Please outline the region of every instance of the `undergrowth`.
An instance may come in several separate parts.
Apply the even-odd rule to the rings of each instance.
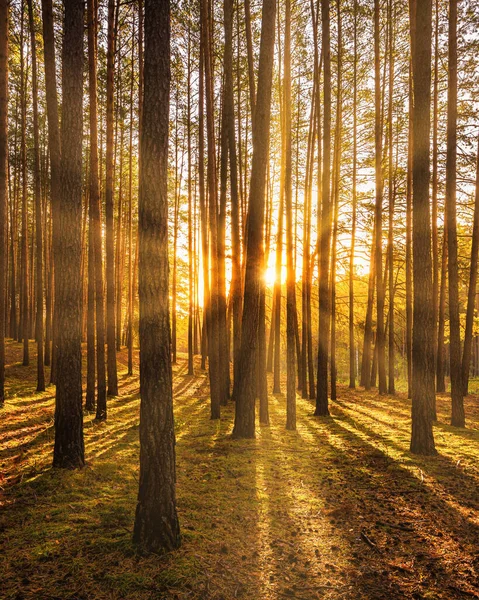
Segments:
[[[380,397],[374,392],[354,391],[341,387],[330,418],[314,419],[312,402],[298,398],[298,431],[285,431],[285,397],[270,395],[271,426],[258,428],[256,440],[235,441],[230,438],[234,411],[231,403],[223,411],[221,421],[210,421],[207,378],[196,363],[196,377],[187,376],[185,357],[174,366],[178,509],[182,532],[182,547],[167,556],[139,556],[131,541],[139,473],[139,402],[137,377],[126,377],[125,355],[120,354],[120,397],[109,400],[107,422],[97,424],[92,415],[85,415],[86,468],[80,471],[52,470],[54,387],[35,395],[35,368],[19,365],[19,345],[11,343],[7,348],[8,398],[0,414],[0,599],[205,599],[348,598],[352,599],[441,598],[479,598],[479,495],[479,414],[476,397],[467,398],[468,429],[460,430],[448,426],[450,397],[438,397],[439,420],[434,429],[439,456],[427,459],[409,454],[410,404],[404,395]]]

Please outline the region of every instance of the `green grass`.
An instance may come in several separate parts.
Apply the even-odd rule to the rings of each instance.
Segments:
[[[166,556],[139,556],[131,540],[138,482],[138,432],[139,412],[138,379],[126,377],[125,355],[119,354],[121,395],[109,401],[109,415],[106,423],[96,423],[91,415],[85,415],[86,468],[76,472],[52,470],[54,388],[35,395],[35,368],[18,366],[19,344],[7,345],[9,396],[0,416],[0,599],[176,599],[374,598],[479,598],[479,411],[476,397],[467,398],[468,429],[458,430],[448,426],[449,397],[439,396],[439,421],[434,429],[439,455],[428,459],[409,454],[410,404],[404,396],[386,397],[341,387],[330,418],[314,419],[311,402],[298,398],[298,431],[285,431],[285,398],[270,396],[271,427],[260,427],[255,440],[235,441],[230,438],[234,409],[230,403],[219,422],[210,421],[207,379],[197,366],[196,378],[187,376],[184,356],[174,368],[177,447],[178,509],[182,532],[182,548]]]

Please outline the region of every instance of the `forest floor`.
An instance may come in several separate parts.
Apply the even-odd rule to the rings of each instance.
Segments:
[[[126,376],[126,355],[119,354],[121,395],[109,401],[108,422],[96,423],[91,415],[85,415],[85,441],[88,466],[79,472],[52,470],[54,387],[41,394],[35,394],[35,366],[22,368],[20,344],[7,344],[8,399],[0,413],[0,599],[216,599],[323,599],[479,598],[479,404],[477,396],[466,399],[467,429],[452,429],[448,424],[450,398],[438,397],[439,421],[435,426],[438,457],[420,458],[409,454],[410,402],[402,395],[381,398],[375,393],[339,388],[340,400],[331,405],[331,418],[314,418],[312,403],[298,398],[298,432],[285,431],[285,397],[270,396],[271,426],[259,428],[255,441],[232,441],[233,405],[224,408],[221,421],[210,421],[207,380],[197,364],[197,377],[188,377],[184,356],[174,368],[175,406],[177,445],[178,510],[182,529],[182,547],[167,556],[138,556],[131,541],[138,482],[139,443],[138,438],[139,409],[138,378]]]

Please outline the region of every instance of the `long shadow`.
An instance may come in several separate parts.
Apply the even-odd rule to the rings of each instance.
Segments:
[[[440,455],[434,459],[429,459],[418,456],[414,456],[398,443],[392,440],[395,431],[389,424],[387,432],[383,434],[377,432],[363,422],[353,419],[350,413],[351,409],[343,404],[338,412],[342,422],[362,433],[370,440],[379,442],[385,448],[392,448],[403,455],[404,459],[429,474],[437,480],[446,481],[451,489],[445,490],[459,500],[470,489],[474,489],[478,484],[479,477],[468,474],[458,463],[457,459],[453,460],[439,448]],[[376,416],[370,420],[377,421]],[[469,499],[466,506],[470,507]],[[350,412],[347,414],[345,408]]]
[[[178,426],[177,441],[178,508],[184,535],[183,551],[197,555],[209,576],[209,583],[200,581],[198,598],[263,598],[260,590],[263,583],[257,567],[260,552],[259,529],[260,507],[254,499],[256,495],[255,465],[259,447],[258,440],[248,440],[238,443],[231,439],[232,405],[222,408],[222,418],[213,422],[210,418],[209,405],[203,393],[207,386],[207,380],[205,376],[196,391],[198,395],[188,397],[180,396],[175,405],[175,418]]]
[[[445,578],[456,590],[451,589],[448,598],[464,597],[464,586],[479,590],[477,578],[467,576],[479,537],[479,527],[467,519],[432,489],[421,484],[408,469],[403,467],[375,446],[342,425],[340,420],[329,418],[308,425],[314,438],[324,444],[324,436],[317,432],[326,430],[329,435],[346,440],[345,448],[341,450],[335,445],[341,470],[349,474],[348,483],[354,503],[335,515],[335,526],[341,528],[345,537],[350,538],[351,527],[355,512],[360,513],[363,532],[376,548],[367,546],[366,538],[358,536],[352,540],[350,562],[359,565],[353,580],[354,593],[347,597],[356,598],[380,598],[413,597],[414,593],[436,590],[439,595]],[[361,474],[357,482],[358,463],[363,464]],[[362,565],[365,550],[369,569]],[[443,582],[438,584],[439,576]]]

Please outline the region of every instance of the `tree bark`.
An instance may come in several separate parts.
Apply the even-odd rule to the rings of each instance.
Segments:
[[[97,8],[95,0],[87,0],[88,40],[90,119],[90,169],[89,194],[90,226],[92,230],[92,236],[94,267],[96,334],[97,393],[96,414],[96,419],[103,420],[107,418],[105,355],[105,326],[104,305],[103,260],[101,210],[99,175],[98,138],[97,80]]]
[[[479,137],[478,140],[478,149],[476,163],[476,178],[475,197],[472,242],[468,294],[465,333],[462,363],[463,394],[468,396],[468,390],[469,374],[472,350],[473,327],[476,297],[477,278],[479,251]]]
[[[140,479],[133,538],[142,550],[156,552],[172,550],[180,545],[180,533],[176,507],[175,484],[175,441],[173,415],[168,280],[168,192],[167,188],[170,67],[170,0],[145,0],[144,101],[140,142],[142,158],[140,176],[139,219],[139,276],[140,324]]]
[[[337,82],[336,105],[336,119],[334,153],[333,164],[333,183],[332,187],[333,209],[332,251],[331,262],[331,343],[330,356],[331,390],[331,400],[337,400],[337,377],[336,354],[336,272],[339,207],[341,167],[342,137],[342,21],[341,16],[340,1],[338,1],[337,22]]]
[[[5,298],[5,278],[8,262],[6,252],[7,236],[6,224],[7,220],[8,160],[8,51],[9,15],[8,0],[0,0],[0,406],[4,405],[5,395],[5,327],[6,323]]]
[[[187,133],[188,155],[188,339],[188,375],[194,375],[194,368],[193,359],[194,355],[193,338],[194,316],[194,283],[193,279],[194,275],[194,264],[195,256],[193,246],[193,219],[192,174],[192,144],[191,121],[191,25],[188,20],[188,34],[187,91]]]
[[[107,63],[106,115],[106,153],[105,158],[106,162],[105,199],[105,236],[106,258],[106,306],[107,370],[108,388],[107,392],[109,396],[118,396],[118,382],[116,352],[115,295],[114,248],[114,226],[113,222],[114,206],[113,190],[114,186],[113,177],[114,115],[114,86],[115,54],[115,0],[108,0],[108,30]]]
[[[128,352],[128,366],[127,375],[133,376],[133,273],[134,269],[133,246],[133,113],[133,108],[134,104],[133,99],[135,72],[135,44],[133,40],[131,50],[131,70],[130,93],[129,132],[129,180],[128,203],[128,297],[126,341]],[[136,22],[134,18],[133,22],[132,35],[134,41],[136,33]]]
[[[330,0],[321,0],[322,16],[322,34],[324,69],[324,100],[323,133],[324,144],[323,151],[322,190],[321,223],[319,249],[320,253],[319,276],[319,337],[318,360],[317,390],[315,416],[329,416],[328,399],[328,357],[330,333],[330,324],[331,312],[329,279],[331,228],[330,183],[331,143],[331,52],[330,29]]]
[[[28,247],[28,204],[27,179],[26,125],[27,106],[25,61],[23,48],[24,44],[24,6],[22,1],[21,7],[20,62],[20,75],[21,79],[20,90],[22,110],[21,143],[22,194],[21,247],[21,299],[20,303],[21,311],[21,338],[23,342],[23,366],[29,366],[29,336],[30,332],[29,321],[29,295],[28,276],[29,270]]]
[[[62,83],[62,158],[61,171],[62,191],[59,204],[58,258],[55,282],[56,314],[58,328],[57,333],[57,385],[56,389],[54,467],[71,468],[82,467],[84,463],[82,400],[81,306],[81,260],[82,172],[83,61],[84,7],[83,0],[64,0],[64,25]]]
[[[52,0],[42,0],[43,37],[47,115],[48,121],[48,143],[50,159],[50,180],[52,227],[52,245],[53,267],[51,267],[53,278],[52,282],[54,287],[54,272],[58,254],[59,224],[58,220],[61,189],[61,150],[58,103],[56,79],[56,65]],[[56,322],[55,299],[53,290],[52,350],[50,379],[53,384],[55,380],[56,368]]]
[[[231,288],[231,296],[233,319],[233,379],[237,378],[241,336],[242,296],[241,263],[240,211],[237,168],[237,161],[234,106],[233,69],[233,0],[225,0],[224,7],[225,46],[224,65],[225,76],[224,89],[224,107],[228,138],[230,178],[231,212],[232,265]]]
[[[246,265],[239,376],[235,386],[235,422],[232,437],[241,438],[254,438],[255,432],[256,363],[258,356],[258,335],[260,315],[260,281],[263,276],[263,235],[265,192],[270,124],[275,28],[270,25],[275,22],[276,8],[276,0],[263,0],[263,7],[257,95],[254,115],[253,138],[253,151],[250,187],[247,239]]]
[[[432,293],[431,224],[429,197],[430,169],[430,129],[431,73],[432,0],[410,0],[412,47],[413,92],[414,96],[412,139],[413,155],[412,165],[413,169],[413,274],[414,278],[412,359],[413,363],[411,452],[418,454],[435,454],[435,449],[432,425],[431,400],[435,393],[434,384],[434,326],[431,309]]]
[[[32,62],[32,91],[33,113],[34,157],[34,187],[35,209],[36,264],[35,275],[35,296],[36,304],[35,311],[36,315],[35,328],[37,347],[37,392],[45,391],[44,354],[44,327],[43,323],[44,311],[43,266],[43,226],[41,188],[40,157],[39,127],[38,118],[38,92],[37,69],[36,39],[34,25],[33,2],[28,0],[28,12]]]
[[[436,386],[437,392],[445,393],[446,389],[445,380],[445,324],[446,302],[447,258],[447,229],[445,229],[442,245],[441,272],[440,294],[439,299],[438,322],[437,345],[436,370]]]
[[[385,357],[384,307],[385,288],[383,284],[382,271],[382,226],[383,196],[382,147],[381,89],[380,60],[380,0],[375,0],[374,7],[374,36],[375,58],[375,165],[376,187],[375,222],[376,233],[375,238],[376,246],[375,250],[377,303],[377,325],[376,340],[378,356],[378,364],[379,394],[387,394],[387,387]]]
[[[285,7],[284,88],[285,161],[285,180],[284,185],[286,220],[287,283],[287,297],[286,301],[287,327],[287,406],[286,429],[296,430],[296,367],[295,363],[296,347],[294,314],[296,310],[295,305],[296,281],[293,258],[293,221],[292,198],[292,142],[291,117],[291,0],[286,0]]]
[[[434,70],[433,93],[433,128],[432,151],[432,241],[433,281],[433,314],[435,327],[438,327],[439,303],[439,262],[438,219],[438,136],[439,114],[438,104],[439,98],[439,6],[440,0],[435,0],[434,49]],[[437,365],[438,341],[435,337],[435,357]],[[436,420],[436,403],[434,397],[433,414],[433,419]]]
[[[461,362],[460,322],[459,313],[459,283],[458,279],[456,203],[457,135],[457,6],[458,0],[449,0],[448,89],[447,128],[446,181],[446,221],[448,249],[449,307],[450,341],[450,367],[452,407],[451,422],[452,426],[465,427],[465,418],[463,400],[463,388]]]
[[[389,264],[388,275],[389,302],[388,333],[388,393],[394,396],[395,392],[395,289],[394,262],[394,222],[395,200],[395,179],[396,175],[393,160],[393,126],[394,78],[395,62],[394,63],[395,10],[392,0],[388,0],[388,7],[389,36],[388,43],[389,64],[388,119],[388,203],[389,201],[388,222],[388,260]]]
[[[349,387],[354,390],[356,386],[356,369],[355,350],[354,327],[354,277],[356,230],[357,210],[357,68],[358,64],[357,37],[358,1],[354,0],[354,27],[353,32],[354,42],[353,77],[353,154],[352,177],[352,206],[351,229],[350,261],[349,264]]]

